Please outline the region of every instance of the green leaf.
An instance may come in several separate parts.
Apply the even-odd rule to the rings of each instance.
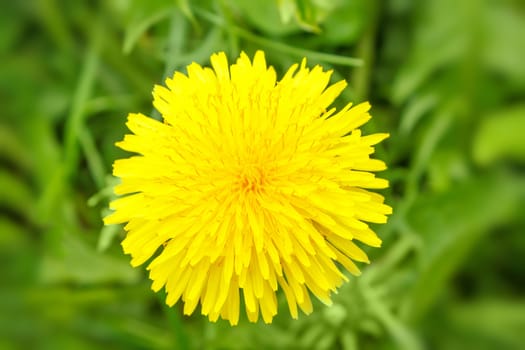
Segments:
[[[432,115],[427,128],[423,132],[423,136],[415,151],[414,150],[413,160],[408,177],[408,186],[407,190],[411,195],[417,191],[417,187],[420,179],[425,172],[430,161],[440,142],[444,137],[450,128],[453,122],[453,111],[454,105],[444,105]]]
[[[356,42],[360,37],[367,24],[370,22],[370,2],[362,0],[355,0],[351,1],[332,1],[332,6],[322,22],[319,37],[323,43],[334,45],[347,45]]]
[[[408,215],[408,223],[415,232],[421,235],[423,245],[420,252],[420,268],[412,291],[407,298],[409,319],[418,319],[429,309],[439,296],[448,280],[456,272],[475,244],[481,240],[490,229],[505,221],[513,211],[524,188],[525,183],[516,176],[492,174],[471,179],[452,188],[447,192],[441,194],[421,196],[414,204]]]
[[[524,12],[523,7],[519,10],[518,6],[509,6],[502,1],[493,3],[494,5],[487,14],[486,25],[486,49],[484,52],[484,58],[487,65],[492,70],[502,74],[508,79],[522,87],[525,86],[525,66],[522,61],[525,54],[525,22],[523,19]]]
[[[438,94],[434,91],[429,91],[428,93],[420,95],[416,98],[412,99],[404,109],[401,115],[401,118],[399,128],[400,133],[404,135],[409,135],[413,130],[418,123],[424,116],[427,113],[431,110],[437,105],[438,101]]]
[[[451,327],[455,330],[452,336],[444,342],[448,345],[441,348],[466,348],[466,345],[473,349],[520,349],[525,343],[525,338],[523,331],[525,328],[525,300],[521,299],[497,299],[493,297],[492,298],[466,303],[450,305],[446,315]]]
[[[129,9],[130,15],[130,19],[127,25],[126,31],[123,43],[123,52],[128,55],[133,49],[140,37],[150,28],[161,21],[167,19],[173,11],[178,10],[174,2],[159,0],[150,1],[142,0],[135,1],[132,1]]]
[[[117,258],[107,254],[98,253],[94,247],[92,247],[78,237],[71,233],[67,233],[62,237],[60,254],[49,252],[43,258],[40,274],[41,281],[44,283],[65,283],[70,282],[82,284],[86,284],[116,282],[128,284],[136,282],[140,276],[139,271],[134,269],[129,265],[127,257],[122,256]]]
[[[297,22],[301,28],[305,30],[310,32],[317,33],[320,31],[318,24],[320,15],[322,15],[317,7],[309,0],[295,0],[296,8],[296,18]]]
[[[22,170],[28,170],[32,162],[30,155],[24,147],[21,141],[17,136],[16,131],[9,127],[5,125],[0,125],[0,159],[4,158],[9,160]]]
[[[499,110],[491,114],[484,119],[475,136],[473,146],[473,157],[479,164],[486,165],[490,164],[497,160],[506,158],[513,159],[525,162],[525,105],[517,105],[511,107]]]
[[[10,209],[23,216],[29,217],[29,216],[34,208],[33,204],[34,202],[34,196],[29,185],[16,175],[16,174],[8,172],[0,168],[0,186],[2,194],[0,197],[0,206]]]
[[[5,251],[16,249],[24,249],[28,242],[26,234],[26,228],[22,226],[18,223],[3,215],[0,215],[0,250]]]
[[[281,16],[285,16],[284,19],[288,19],[289,13],[287,12],[279,14],[279,9],[275,1],[264,1],[238,0],[240,1],[231,2],[231,4],[236,6],[242,13],[247,21],[256,28],[267,34],[275,36],[283,36],[301,31],[299,27],[295,22],[284,22]],[[289,4],[283,3],[283,10],[289,11]]]
[[[466,18],[471,18],[470,9],[470,4],[458,3],[452,0],[433,0],[420,3],[419,16],[416,17],[412,45],[405,63],[401,68],[393,83],[392,92],[392,98],[395,103],[401,104],[413,94],[426,82],[431,80],[432,75],[442,68],[461,61],[465,56],[465,52],[469,44],[473,39],[473,30]]]

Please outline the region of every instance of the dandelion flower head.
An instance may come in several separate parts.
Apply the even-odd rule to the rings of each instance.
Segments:
[[[126,236],[122,243],[124,252],[131,255],[133,267],[147,263],[153,291],[166,290],[166,303],[171,306],[182,300],[184,314],[191,315],[200,304],[200,312],[214,322],[220,317],[234,325],[238,323],[240,310],[245,309],[249,321],[256,322],[260,314],[265,323],[270,323],[278,310],[276,293],[284,293],[292,318],[298,318],[298,308],[307,314],[312,311],[311,294],[326,304],[331,304],[330,296],[347,278],[345,270],[356,276],[360,273],[355,262],[368,262],[367,256],[355,241],[377,248],[382,242],[366,223],[385,223],[391,208],[383,203],[383,196],[368,190],[388,187],[388,182],[372,173],[386,168],[382,161],[370,158],[376,144],[386,138],[388,134],[362,135],[359,127],[370,119],[369,104],[347,105],[339,111],[329,107],[346,86],[345,80],[329,85],[331,73],[318,66],[306,68],[306,59],[290,67],[279,82],[273,67],[267,65],[263,51],[257,51],[252,61],[244,52],[231,66],[223,52],[211,55],[211,69],[194,63],[187,67],[187,74],[177,72],[166,81],[166,86],[155,86],[153,104],[162,116],[163,122],[138,114],[129,114],[127,124],[132,133],[116,145],[137,155],[115,161],[113,174],[121,179],[114,192],[122,196],[111,203],[112,214],[104,219],[106,224],[125,223]]]

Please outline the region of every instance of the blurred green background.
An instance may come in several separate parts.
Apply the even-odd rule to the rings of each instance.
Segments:
[[[525,349],[525,7],[521,0],[387,0],[237,0],[111,0],[105,1],[25,0],[0,2],[0,349],[141,349],[145,348],[206,349]],[[350,85],[338,102],[371,100],[373,118],[364,132],[389,132],[392,136],[377,149],[377,156],[390,164],[384,175],[392,184],[384,193],[395,211],[388,224],[376,228],[384,241],[382,249],[367,249],[373,262],[341,289],[332,308],[315,303],[313,315],[292,320],[282,299],[278,316],[271,325],[249,324],[245,319],[234,329],[222,320],[214,325],[198,314],[185,318],[178,306],[165,308],[162,294],[152,293],[145,269],[132,269],[119,244],[124,234],[120,226],[101,226],[115,181],[110,175],[113,160],[127,155],[113,146],[126,132],[124,122],[128,112],[142,112],[158,118],[151,105],[153,83],[161,83],[166,76],[194,61],[207,65],[210,54],[223,49],[233,59],[242,49],[250,55],[262,48],[279,73],[305,56],[313,63],[334,70],[333,81],[347,79]]]

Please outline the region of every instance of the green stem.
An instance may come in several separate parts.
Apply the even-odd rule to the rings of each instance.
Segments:
[[[364,64],[361,59],[331,54],[308,50],[288,45],[284,43],[269,39],[263,38],[230,23],[226,24],[223,19],[210,12],[200,9],[195,12],[201,17],[218,26],[229,29],[233,33],[237,34],[238,36],[270,49],[283,52],[292,55],[300,57],[308,57],[313,60],[335,64],[355,67]]]
[[[159,301],[168,321],[172,327],[175,337],[177,341],[177,345],[176,349],[189,349],[189,340],[184,327],[180,314],[172,307],[167,306],[165,302],[165,293],[156,293]]]
[[[405,198],[416,198],[419,190],[419,183],[436,148],[453,121],[453,111],[455,108],[452,103],[445,106],[435,114],[431,123],[425,132],[422,143],[418,148],[410,168],[410,171],[406,179],[406,191]]]
[[[73,176],[78,162],[78,142],[86,113],[85,113],[87,102],[92,93],[99,61],[99,52],[102,35],[101,27],[97,25],[97,33],[93,38],[80,73],[80,77],[74,93],[71,111],[65,125],[65,176]]]
[[[227,33],[230,50],[230,54],[234,56],[238,56],[240,52],[239,43],[239,37],[232,28],[234,24],[232,17],[233,17],[231,12],[228,7],[228,6],[225,0],[219,2],[219,7],[221,12],[222,18],[224,18],[226,23],[225,23],[224,27]]]
[[[90,171],[92,177],[98,188],[101,189],[105,187],[105,182],[106,170],[100,153],[97,149],[94,141],[93,136],[89,130],[84,128],[80,131],[79,138],[84,155],[86,158],[88,167]]]
[[[422,349],[422,344],[414,332],[409,329],[397,318],[393,314],[383,302],[376,295],[373,290],[372,290],[364,286],[362,288],[362,293],[366,300],[368,306],[373,315],[379,320],[390,334],[400,349],[411,350],[418,350]]]
[[[369,94],[372,69],[374,62],[375,52],[374,47],[377,29],[377,25],[379,16],[379,7],[376,1],[370,1],[368,5],[370,6],[371,18],[370,23],[367,29],[359,43],[357,49],[357,56],[362,58],[364,63],[359,68],[354,70],[350,85],[353,87],[355,101],[363,101],[367,99]]]
[[[403,234],[393,247],[389,249],[382,259],[378,261],[372,266],[368,268],[366,273],[361,278],[370,283],[381,280],[388,277],[391,271],[395,268],[397,264],[403,260],[406,256],[415,246],[414,235],[407,231],[407,234]]]
[[[178,59],[182,54],[186,42],[188,22],[180,9],[173,12],[171,17],[170,28],[168,37],[166,54],[164,58],[165,65],[163,79],[164,79],[172,75],[174,70],[178,67]],[[158,120],[162,120],[162,117],[158,111],[153,107],[149,115],[153,118]]]
[[[62,14],[55,0],[39,0],[37,3],[38,13],[43,25],[46,29],[51,37],[62,51],[67,52],[71,52],[75,47],[73,38],[67,24],[63,19],[68,18]]]
[[[181,12],[177,11],[173,11],[173,14],[171,18],[170,28],[165,59],[165,64],[164,77],[171,76],[174,70],[178,68],[178,57],[183,53],[186,42],[187,35],[188,29],[188,23],[186,19]]]

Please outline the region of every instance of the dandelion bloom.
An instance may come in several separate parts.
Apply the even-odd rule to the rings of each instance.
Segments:
[[[347,279],[344,269],[355,275],[360,273],[354,261],[368,262],[367,256],[354,242],[359,241],[370,246],[380,246],[381,241],[365,222],[384,223],[392,208],[383,203],[383,197],[366,189],[386,188],[389,182],[375,177],[372,172],[385,169],[383,161],[370,158],[376,144],[386,138],[388,134],[361,135],[360,126],[370,119],[369,104],[348,105],[339,111],[328,107],[347,85],[344,80],[328,86],[331,74],[318,66],[308,70],[305,60],[292,66],[279,82],[273,67],[267,66],[263,52],[258,51],[252,61],[244,52],[230,67],[224,53],[212,54],[210,69],[193,63],[187,67],[187,75],[177,72],[165,82],[167,87],[155,86],[153,104],[163,117],[163,123],[139,114],[129,114],[127,124],[132,133],[116,144],[121,148],[139,155],[114,161],[114,173],[122,182],[114,188],[117,195],[126,195],[110,203],[114,212],[104,220],[106,224],[125,223],[126,237],[122,243],[124,252],[131,255],[133,267],[152,259],[148,268],[154,292],[165,288],[170,307],[182,298],[185,314],[192,314],[199,302],[202,314],[214,322],[220,317],[234,325],[238,323],[242,297],[248,319],[256,323],[260,313],[267,324],[277,313],[276,291],[283,289],[292,318],[298,318],[298,307],[307,314],[312,311],[310,293],[330,305],[330,294]]]

